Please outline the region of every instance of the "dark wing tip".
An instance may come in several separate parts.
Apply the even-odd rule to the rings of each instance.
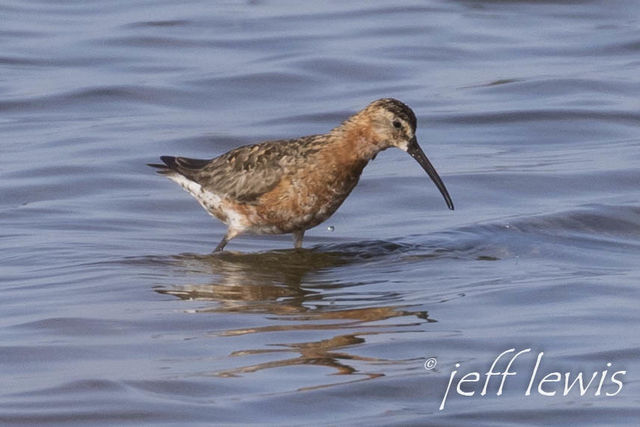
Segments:
[[[147,164],[148,166],[159,169],[169,169],[173,170],[177,172],[181,172],[181,169],[200,169],[208,164],[208,160],[193,159],[180,157],[166,156],[161,156],[160,158],[165,164],[149,163]]]
[[[172,171],[172,170],[165,165],[163,164],[156,164],[148,163],[147,166],[151,167],[156,169],[156,173],[163,175],[167,175],[173,172]]]
[[[165,164],[152,163],[148,163],[147,166],[157,169],[156,172],[160,174],[166,175],[172,172],[177,170],[175,162],[175,158],[170,156],[162,156],[161,159]]]
[[[176,173],[180,174],[192,179],[193,175],[198,173],[198,171],[209,164],[210,160],[193,159],[189,158],[168,156],[161,156],[160,158],[164,163],[164,165],[151,163],[147,165],[157,169],[156,173],[167,175],[175,172]]]
[[[178,167],[183,169],[198,170],[203,168],[209,164],[211,160],[180,157],[162,156],[161,159],[171,168]]]
[[[160,159],[165,163],[166,167],[177,171],[178,164],[177,161],[178,158],[171,156],[161,156]]]

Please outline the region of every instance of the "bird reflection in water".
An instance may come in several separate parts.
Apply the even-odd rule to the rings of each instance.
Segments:
[[[207,255],[181,255],[173,258],[173,263],[191,275],[207,276],[209,284],[188,284],[157,288],[156,292],[180,298],[212,303],[189,311],[196,313],[260,313],[270,315],[264,319],[268,324],[222,331],[214,334],[217,338],[271,332],[320,331],[341,332],[331,337],[315,341],[271,344],[276,348],[249,349],[234,351],[230,356],[238,357],[263,354],[283,354],[298,353],[294,356],[212,373],[218,376],[231,377],[266,369],[305,365],[323,366],[334,369],[337,374],[365,376],[354,381],[360,381],[383,376],[378,372],[361,372],[354,365],[362,361],[368,366],[383,364],[397,364],[402,361],[359,356],[348,351],[349,347],[364,343],[368,335],[412,331],[428,322],[434,322],[425,311],[413,311],[406,305],[398,304],[402,297],[392,290],[380,292],[367,292],[361,287],[365,283],[346,283],[327,280],[324,273],[339,267],[348,268],[364,261],[362,253],[324,252],[313,250],[285,250],[246,254],[229,252]],[[360,286],[357,291],[349,291],[353,286]]]

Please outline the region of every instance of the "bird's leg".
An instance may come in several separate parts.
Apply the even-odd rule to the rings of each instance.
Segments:
[[[239,233],[236,231],[229,229],[221,241],[215,249],[214,252],[221,252],[230,240],[237,236]]]
[[[217,246],[214,251],[215,252],[222,252],[224,248],[228,242],[229,241],[226,236],[224,236],[220,243]]]
[[[302,248],[302,243],[304,234],[304,230],[298,230],[300,231],[295,231],[293,232],[294,242],[294,249],[298,249]]]

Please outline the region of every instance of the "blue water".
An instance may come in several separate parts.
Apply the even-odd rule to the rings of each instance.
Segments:
[[[484,425],[509,424],[636,425],[640,419],[640,183],[640,9],[636,1],[485,1],[313,2],[273,1],[131,1],[3,1],[0,6],[0,311],[0,424],[249,424]],[[292,251],[291,236],[244,236],[233,240],[221,256],[210,254],[226,230],[181,189],[144,166],[165,154],[209,159],[242,144],[326,132],[374,99],[393,96],[412,106],[418,117],[418,139],[448,187],[457,209],[449,212],[436,188],[413,160],[400,150],[383,152],[367,167],[357,188],[331,219],[306,233],[304,251]],[[584,393],[565,385],[579,376],[594,380]],[[514,376],[486,375],[489,370],[500,373],[519,350],[511,366]]]

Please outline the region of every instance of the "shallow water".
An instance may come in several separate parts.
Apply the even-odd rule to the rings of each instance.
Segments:
[[[89,424],[157,423],[380,424],[636,424],[640,416],[640,313],[640,156],[639,9],[635,1],[531,1],[325,2],[155,2],[137,0],[113,2],[4,1],[0,6],[0,131],[2,135],[0,166],[0,373],[0,423],[66,423]],[[446,183],[457,209],[451,212],[419,166],[403,152],[388,150],[367,167],[358,187],[334,216],[305,235],[305,250],[292,251],[290,236],[239,237],[220,255],[210,254],[224,232],[185,192],[144,165],[163,154],[207,158],[258,140],[324,132],[374,99],[391,96],[407,102],[419,115],[418,139]],[[486,373],[501,353],[511,349],[494,366],[499,373],[519,350],[500,395],[501,376],[492,376],[483,395]],[[565,375],[574,380],[579,374],[596,380],[583,395],[574,387],[564,397]],[[539,354],[543,352],[531,394],[525,394]],[[559,380],[537,387],[544,375],[558,371]]]

